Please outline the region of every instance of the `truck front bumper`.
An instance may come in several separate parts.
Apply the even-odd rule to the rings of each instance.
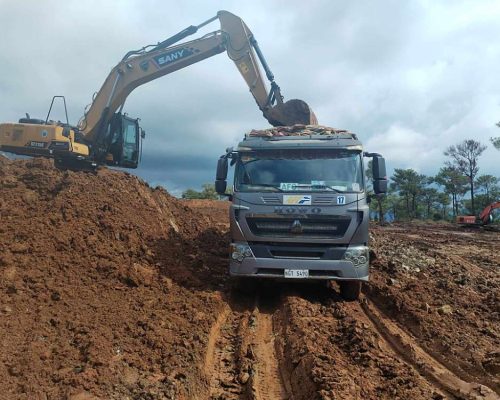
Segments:
[[[277,279],[284,278],[284,269],[309,270],[309,276],[308,280],[360,280],[367,281],[369,276],[369,262],[355,267],[351,262],[344,260],[320,260],[308,259],[264,258],[246,257],[240,262],[231,260],[230,267],[230,275],[237,277],[272,278]]]

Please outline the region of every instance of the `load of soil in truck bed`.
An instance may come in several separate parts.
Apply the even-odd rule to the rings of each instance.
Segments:
[[[498,399],[500,366],[499,273],[498,232],[464,231],[451,225],[397,224],[386,227],[372,227],[371,243],[373,247],[371,279],[359,302],[343,302],[334,285],[264,282],[251,294],[233,292],[227,275],[228,221],[229,201],[185,201],[174,198],[161,188],[154,189],[130,174],[104,169],[94,173],[55,170],[51,161],[38,159],[11,161],[0,156],[0,399],[295,399]]]

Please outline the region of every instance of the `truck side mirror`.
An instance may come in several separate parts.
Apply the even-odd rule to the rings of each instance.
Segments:
[[[387,175],[386,170],[385,159],[379,155],[374,155],[372,160],[373,188],[375,194],[382,194],[387,192]]]
[[[226,157],[222,157],[218,159],[216,175],[216,180],[221,180],[225,181],[227,179],[228,167],[228,160]]]
[[[227,183],[226,178],[227,180],[228,166],[228,159],[224,156],[222,156],[217,163],[216,177],[215,186],[216,192],[220,195],[224,195],[227,187]]]
[[[375,180],[373,182],[373,189],[375,194],[385,194],[387,191],[387,179]]]
[[[373,179],[376,180],[383,179],[387,179],[385,160],[383,157],[378,156],[374,156],[373,159],[372,163],[372,167]]]
[[[215,188],[216,192],[220,195],[224,195],[226,191],[227,185],[227,181],[225,180],[216,180],[215,183]]]

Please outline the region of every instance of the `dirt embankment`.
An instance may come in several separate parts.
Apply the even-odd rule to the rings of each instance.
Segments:
[[[201,371],[210,330],[223,303],[219,288],[225,278],[223,261],[227,248],[221,235],[212,228],[210,221],[160,189],[152,189],[132,175],[104,169],[96,174],[57,171],[48,160],[10,161],[0,157],[0,399],[47,399],[82,398],[87,394],[102,398],[137,398],[158,399],[182,397],[187,398],[206,391],[208,381]]]
[[[227,276],[227,202],[180,201],[126,173],[104,170],[94,174],[57,171],[45,160],[9,161],[0,159],[0,399],[163,399],[499,399],[499,272],[498,233],[459,231],[449,225],[398,225],[372,229],[372,276],[359,302],[344,303],[335,287],[316,284],[263,283],[248,294],[231,291]]]

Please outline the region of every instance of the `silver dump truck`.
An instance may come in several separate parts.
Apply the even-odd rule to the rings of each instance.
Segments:
[[[228,165],[235,166],[230,212],[231,246],[229,274],[236,279],[240,285],[250,284],[249,278],[313,280],[335,280],[339,283],[341,294],[346,300],[355,300],[359,296],[362,281],[369,279],[369,203],[364,166],[364,157],[372,158],[373,190],[375,194],[385,193],[387,189],[385,161],[379,154],[363,152],[362,144],[352,132],[315,125],[296,125],[249,132],[235,149],[231,148],[218,160],[215,186],[219,194],[226,194]]]

